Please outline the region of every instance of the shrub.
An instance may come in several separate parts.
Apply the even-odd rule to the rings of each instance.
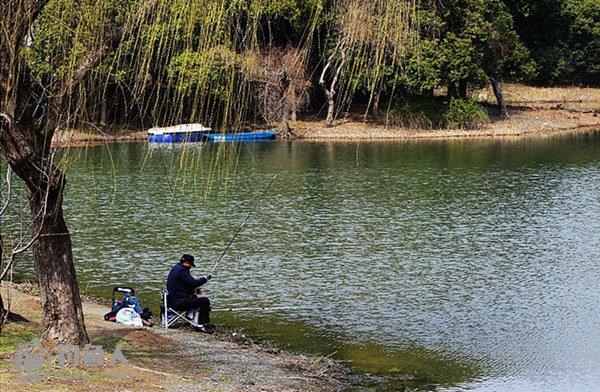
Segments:
[[[464,99],[452,99],[449,104],[448,108],[443,117],[446,126],[450,128],[472,129],[487,123],[490,121],[489,115],[487,113],[478,103],[470,99],[462,100]]]
[[[387,125],[398,126],[411,129],[433,129],[438,128],[444,125],[444,106],[443,102],[426,97],[416,96],[408,96],[397,100],[392,105],[389,111],[384,111],[381,120]]]

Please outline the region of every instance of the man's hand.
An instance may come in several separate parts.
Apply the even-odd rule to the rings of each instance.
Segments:
[[[207,281],[211,280],[212,276],[210,273],[204,277],[207,279]]]

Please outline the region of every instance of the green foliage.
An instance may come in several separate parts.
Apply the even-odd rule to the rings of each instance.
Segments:
[[[169,74],[177,88],[186,91],[206,85],[214,86],[211,93],[224,100],[226,92],[225,88],[228,84],[228,78],[234,77],[238,74],[251,75],[258,66],[258,58],[251,53],[245,53],[239,54],[225,46],[217,46],[207,50],[198,52],[186,50],[171,60],[168,69]]]
[[[433,99],[417,95],[402,97],[396,100],[389,111],[380,119],[387,125],[391,125],[411,129],[436,129],[448,127],[452,128],[471,129],[475,128],[490,121],[488,114],[478,103],[470,99],[452,99],[449,103],[439,98]]]
[[[263,16],[271,18],[282,18],[290,21],[293,26],[298,27],[303,27],[310,19],[311,14],[318,13],[322,10],[323,4],[321,0],[255,0],[250,3],[251,7],[250,11],[253,16]]]
[[[448,108],[443,117],[446,126],[451,128],[472,129],[476,128],[490,121],[490,119],[486,111],[476,102],[470,99],[462,100],[464,99],[451,99]]]
[[[583,0],[578,8],[576,8],[576,16],[572,27],[570,40],[573,48],[572,56],[573,62],[573,72],[578,75],[582,80],[592,84],[598,84],[600,81],[600,0]]]
[[[390,121],[422,127],[438,127],[445,123],[441,104],[431,99],[433,90],[451,85],[483,86],[493,76],[500,80],[599,83],[600,67],[600,0],[328,0],[160,0],[146,21],[81,83],[69,118],[97,118],[100,104],[109,95],[113,107],[137,108],[126,121],[152,119],[156,124],[195,121],[235,124],[256,120],[259,105],[256,86],[275,83],[265,79],[261,64],[274,53],[298,52],[307,53],[297,68],[312,76],[313,88],[327,63],[332,62],[324,74],[325,81],[331,83],[339,65],[340,72],[335,89],[335,99],[338,112],[359,101],[369,107],[387,107],[391,98],[406,93],[412,98],[391,105]],[[37,20],[24,55],[34,77],[44,83],[68,78],[79,65],[102,45],[118,26],[132,19],[143,0],[51,0]],[[311,107],[321,107],[324,102],[312,102]],[[301,86],[310,77],[302,75]],[[319,99],[319,94],[311,94],[312,99]],[[415,101],[414,95],[426,96]]]
[[[579,82],[596,85],[600,82],[600,73],[598,69],[600,38],[600,0],[504,0],[515,20],[516,29],[525,44],[529,49],[536,64],[536,76],[530,80],[540,83],[566,83]]]
[[[439,43],[436,38],[431,40],[423,40],[413,50],[408,53],[405,67],[400,75],[400,82],[409,92],[417,94],[432,91],[441,85],[443,79],[442,72],[443,58],[438,51]]]
[[[395,100],[389,111],[385,114],[381,120],[387,125],[391,125],[411,129],[434,129],[444,127],[444,117],[446,106],[444,102],[439,100],[434,100],[418,95],[413,96],[406,96]]]

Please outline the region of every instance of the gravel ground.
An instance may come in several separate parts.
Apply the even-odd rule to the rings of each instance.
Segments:
[[[108,308],[91,300],[84,302],[84,313],[89,335],[93,343],[102,345],[108,353],[112,352],[117,343],[123,343],[123,352],[129,361],[128,365],[110,368],[105,364],[101,369],[81,366],[71,369],[58,368],[55,363],[44,368],[44,381],[33,383],[18,377],[11,362],[17,343],[41,333],[41,303],[38,297],[19,290],[13,285],[10,289],[10,305],[12,311],[26,318],[29,322],[9,323],[5,328],[0,345],[0,390],[21,391],[182,391],[338,391],[350,387],[350,373],[345,367],[325,357],[304,356],[269,347],[256,344],[242,334],[220,331],[212,335],[201,334],[186,328],[164,330],[159,327],[143,329],[134,329],[102,320]],[[8,300],[7,285],[3,284],[2,291],[3,299]],[[36,288],[20,287],[34,293]]]

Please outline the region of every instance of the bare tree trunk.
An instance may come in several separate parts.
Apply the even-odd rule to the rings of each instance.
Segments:
[[[333,94],[327,93],[326,92],[327,97],[328,109],[325,124],[326,127],[330,127],[333,125],[333,121],[335,112],[335,102],[333,98]]]
[[[105,127],[107,124],[108,110],[108,106],[106,94],[105,92],[102,96],[100,117],[100,125]]]
[[[282,65],[279,76],[280,89],[281,91],[280,99],[283,105],[281,112],[282,120],[282,136],[287,139],[291,139],[293,136],[289,123],[290,110],[285,103],[287,94],[290,93],[290,89],[292,89],[292,95],[293,93],[293,88],[291,85],[291,81],[289,78],[288,73],[284,65]]]
[[[373,115],[376,119],[379,118],[380,114],[380,107],[381,95],[381,91],[378,91],[374,98],[373,106],[372,111]]]
[[[297,101],[298,103],[297,97],[296,90],[294,86],[289,87],[289,92],[291,96],[291,100],[294,104],[292,106],[290,116],[291,114],[291,121],[297,121],[297,110],[298,106]]]
[[[341,60],[337,63],[337,67],[329,87],[328,89],[325,85],[325,80],[326,74],[328,70],[333,64],[336,53],[334,52],[329,58],[329,59],[321,74],[319,82],[323,89],[327,98],[328,108],[327,116],[325,122],[325,127],[330,127],[333,125],[333,121],[335,114],[335,104],[334,97],[336,93],[336,85],[340,75],[342,69],[345,63],[345,57],[343,53]]]
[[[65,180],[63,175],[55,168],[51,178],[51,183],[47,188],[47,195],[37,189],[28,189],[30,206],[33,218],[31,230],[32,235],[40,235],[32,247],[43,307],[44,325],[44,339],[56,342],[75,344],[81,346],[89,342],[85,327],[79,288],[73,261],[72,246],[70,235],[63,214],[62,203]]]
[[[283,115],[282,122],[282,136],[287,139],[293,138],[293,134],[291,128],[289,124],[289,115],[286,110]]]
[[[73,260],[71,238],[63,216],[62,204],[65,179],[63,175],[54,164],[50,155],[50,143],[41,131],[28,131],[4,117],[5,121],[0,123],[2,130],[0,141],[3,153],[14,172],[23,180],[27,188],[29,204],[32,215],[30,233],[33,241],[32,248],[35,269],[40,289],[43,308],[44,339],[56,342],[83,345],[89,342],[84,322],[81,299]]]
[[[1,293],[0,294],[0,333],[1,333],[4,326],[5,317],[7,311],[6,311]],[[4,270],[3,269],[3,252],[4,246],[2,236],[0,232],[0,271]],[[0,279],[0,288],[2,283]]]
[[[498,107],[499,114],[501,118],[508,118],[509,116],[504,94],[500,84],[498,80],[494,75],[490,79],[494,94],[496,98]]]

